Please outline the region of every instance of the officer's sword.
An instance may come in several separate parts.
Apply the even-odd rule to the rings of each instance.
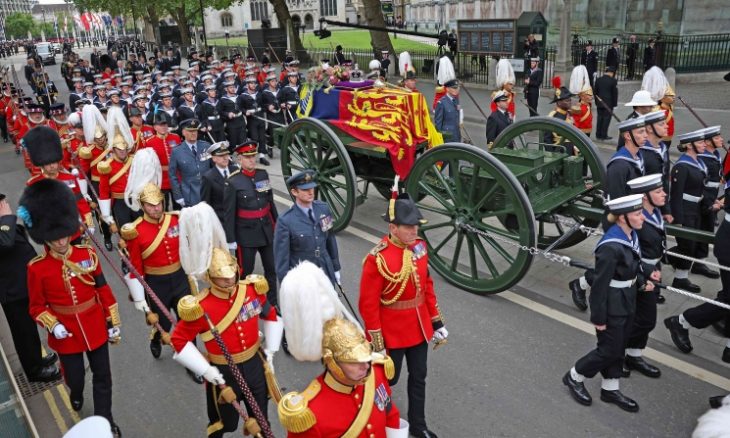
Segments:
[[[342,287],[338,282],[337,286],[339,290],[338,296],[343,297],[353,316],[357,319],[360,324],[364,327],[363,323],[358,316],[358,315],[348,298],[344,291]]]
[[[707,127],[708,126],[703,120],[695,111],[692,107],[685,102],[681,96],[677,96],[677,98],[690,112],[703,126],[703,127]]]

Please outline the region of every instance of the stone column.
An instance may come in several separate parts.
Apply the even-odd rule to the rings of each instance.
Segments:
[[[570,34],[571,28],[571,0],[563,0],[563,5],[560,16],[561,18],[559,40],[559,45],[557,50],[554,74],[560,76],[564,84],[568,83],[570,72],[572,71],[571,48],[571,38]],[[551,78],[544,78],[545,82],[551,80]]]

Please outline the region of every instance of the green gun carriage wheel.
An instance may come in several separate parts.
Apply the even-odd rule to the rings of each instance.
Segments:
[[[315,181],[319,184],[315,192],[316,198],[328,202],[333,214],[333,230],[337,232],[345,228],[349,223],[353,215],[356,204],[356,175],[351,161],[347,151],[341,140],[327,124],[317,119],[311,118],[303,118],[292,122],[285,130],[280,143],[282,172],[285,179],[294,173],[306,169],[312,169],[316,171]]]
[[[429,150],[418,158],[406,182],[406,190],[417,203],[428,223],[421,226],[420,233],[428,245],[430,265],[450,283],[475,294],[490,294],[503,291],[520,281],[529,268],[533,257],[531,252],[522,250],[517,246],[534,247],[536,243],[534,215],[528,198],[520,184],[507,167],[488,153],[473,146],[460,143],[448,143]],[[510,214],[515,219],[516,229],[506,227],[498,217]]]
[[[532,117],[513,124],[506,128],[496,139],[491,150],[498,158],[507,148],[517,151],[530,149],[536,151],[552,146],[543,143],[543,132],[553,132],[571,142],[578,150],[583,160],[585,187],[579,187],[575,190],[566,189],[564,183],[552,182],[561,185],[552,192],[553,199],[534,195],[534,180],[527,182],[521,180],[535,211],[538,231],[538,243],[541,248],[545,248],[558,239],[576,223],[590,227],[597,227],[601,220],[595,216],[587,217],[581,213],[583,207],[602,208],[603,202],[601,192],[606,176],[606,168],[591,140],[581,131],[559,119],[548,117]],[[584,240],[588,236],[578,230],[557,245],[556,249],[571,247]],[[561,156],[567,158],[567,154],[559,152],[544,152],[549,157]],[[557,189],[563,190],[567,194],[561,199]]]

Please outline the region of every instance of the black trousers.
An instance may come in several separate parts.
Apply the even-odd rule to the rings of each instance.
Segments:
[[[216,386],[206,382],[206,398],[209,423],[207,437],[221,438],[227,432],[235,432],[238,426],[240,416],[231,404],[217,404],[220,391]],[[268,422],[268,392],[265,377],[263,363],[259,355],[255,355],[252,359],[236,365],[253,394],[255,400]],[[216,365],[227,383],[234,391],[238,400],[244,402],[249,416],[254,417],[250,404],[244,398],[241,390],[228,366]]]
[[[41,366],[42,352],[41,342],[38,332],[38,327],[33,319],[29,316],[29,301],[27,297],[23,299],[17,300],[2,303],[2,307],[6,317],[15,349],[24,372],[27,376],[32,374],[38,370]]]
[[[715,224],[717,213],[711,210],[711,204],[709,205],[702,205],[699,228],[702,230],[714,233],[715,231]],[[709,246],[707,243],[697,242],[695,248],[695,257],[702,259],[707,257],[709,254]]]
[[[231,148],[234,148],[239,145],[244,143],[246,140],[246,125],[243,121],[243,119],[238,119],[235,121],[226,123],[225,132]]]
[[[274,146],[273,130],[280,126],[277,124],[284,124],[284,116],[283,112],[275,113],[271,113],[267,112],[266,115],[267,120],[275,123],[267,123],[266,129],[267,141],[267,146]]]
[[[247,123],[247,127],[248,137],[258,143],[258,152],[265,154],[267,153],[265,123],[259,120],[252,117]]]
[[[221,129],[217,130],[211,130],[210,133],[213,138],[216,142],[218,142],[226,140],[226,136],[225,131],[221,126]],[[205,138],[206,141],[210,140],[209,138]]]
[[[700,329],[707,327],[713,323],[724,320],[725,322],[725,336],[730,338],[730,311],[719,307],[709,303],[705,303],[689,309],[683,312],[684,317],[689,324],[693,327]],[[722,285],[722,289],[717,294],[716,300],[730,305],[730,272],[722,270],[720,272]]]
[[[597,119],[596,138],[600,139],[604,139],[608,137],[608,132],[610,124],[611,118],[610,113],[604,110],[600,109],[597,112]]]
[[[111,408],[112,404],[112,380],[108,344],[104,343],[100,348],[85,352],[92,374],[94,414],[101,416],[113,423]],[[84,353],[58,354],[65,381],[70,390],[70,399],[75,400],[82,399],[85,381]]]
[[[397,385],[402,369],[404,356],[407,362],[408,370],[407,392],[408,396],[408,421],[410,425],[410,430],[417,434],[427,429],[425,414],[426,382],[427,372],[427,365],[428,343],[425,341],[413,347],[398,349],[392,349],[387,352],[393,361],[395,366],[395,373],[393,378],[389,382],[391,386]]]
[[[180,269],[173,273],[164,275],[145,275],[145,280],[158,297],[163,304],[168,310],[171,309],[177,314],[177,305],[179,300],[186,295],[191,294],[190,286],[186,275],[182,269]],[[159,321],[160,325],[165,331],[169,332],[172,324],[161,312],[155,301],[148,299],[151,310],[159,315]],[[159,339],[161,333],[155,332],[155,339]]]
[[[96,219],[99,224],[101,231],[105,241],[111,240],[111,232],[108,224],[105,223],[100,216],[98,210],[92,210],[93,213]],[[94,191],[92,194],[91,190],[89,194],[92,200],[98,204],[98,200],[94,194],[94,193],[99,194],[99,181],[91,181]]]
[[[575,368],[578,373],[590,378],[594,377],[599,371],[604,378],[611,379],[620,378],[625,352],[626,344],[632,325],[633,315],[628,316],[608,316],[605,330],[601,331],[596,331],[597,339],[597,347],[576,362]]]
[[[529,106],[530,117],[537,116],[539,115],[537,111],[538,107],[539,89],[529,89],[529,93],[527,95],[527,102]]]
[[[124,224],[132,222],[142,215],[142,212],[135,212],[130,209],[122,199],[113,199],[112,202],[112,215],[118,227],[121,228]]]
[[[626,79],[628,80],[632,80],[634,76],[635,66],[635,58],[627,58],[626,63],[627,70],[627,74]]]
[[[626,348],[643,349],[646,347],[649,337],[650,332],[655,328],[657,316],[657,291],[645,292],[637,291],[636,310],[626,346]]]
[[[3,141],[7,142],[8,140],[8,136],[7,121],[6,116],[2,115],[4,116],[0,116],[0,134],[3,140]]]
[[[277,278],[275,270],[275,261],[274,257],[273,244],[261,247],[247,247],[241,246],[241,242],[238,242],[240,262],[243,277],[244,276],[254,273],[256,258],[256,253],[260,254],[262,264],[264,271],[264,275],[269,285],[269,291],[267,294],[267,300],[273,306],[278,306],[277,285]]]
[[[688,211],[687,208],[694,208],[697,212],[699,208],[698,204],[686,201],[682,204],[685,209],[683,220],[681,224],[684,228],[691,228],[698,229],[700,224],[700,215],[693,212]],[[676,237],[677,244],[678,245],[668,250],[670,251],[692,257],[697,257],[697,252],[698,243],[693,240]],[[669,261],[675,269],[689,270],[692,264],[691,261],[668,256]]]

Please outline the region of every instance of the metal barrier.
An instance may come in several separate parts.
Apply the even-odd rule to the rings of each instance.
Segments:
[[[0,344],[0,358],[2,363],[0,365],[0,427],[2,438],[24,438],[33,437],[37,438],[39,435],[32,420],[19,388],[14,378],[4,350]]]

